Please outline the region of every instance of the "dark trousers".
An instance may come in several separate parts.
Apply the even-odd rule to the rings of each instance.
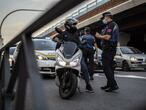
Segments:
[[[83,52],[84,59],[87,66],[88,66],[89,74],[91,77],[93,76],[94,72],[94,63],[95,65],[94,60],[94,50],[93,49],[85,48]]]
[[[109,48],[103,49],[102,58],[103,67],[105,75],[107,79],[107,85],[111,87],[117,86],[117,84],[114,76],[113,61],[114,57],[116,53],[116,48],[114,47],[115,48],[111,47]]]
[[[86,85],[90,84],[89,83],[89,74],[87,66],[85,63],[84,58],[82,56],[81,63],[81,70],[85,80]]]

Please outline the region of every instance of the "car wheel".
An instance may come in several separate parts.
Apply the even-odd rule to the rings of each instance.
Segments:
[[[122,70],[125,71],[129,71],[130,69],[129,65],[128,65],[127,61],[123,61],[122,66]]]

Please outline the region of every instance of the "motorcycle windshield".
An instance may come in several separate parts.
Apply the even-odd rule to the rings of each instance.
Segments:
[[[77,49],[77,44],[73,42],[64,42],[62,46],[63,46],[63,48],[62,52],[65,58],[69,59],[72,58],[72,57],[75,53]]]

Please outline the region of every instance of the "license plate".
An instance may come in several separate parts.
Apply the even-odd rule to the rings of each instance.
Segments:
[[[146,63],[144,62],[141,64],[146,65]]]
[[[54,54],[50,54],[49,53],[48,58],[56,58],[56,55]]]
[[[43,70],[51,71],[51,69],[49,68],[43,68]]]

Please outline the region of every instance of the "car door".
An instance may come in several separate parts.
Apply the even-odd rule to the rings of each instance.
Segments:
[[[121,48],[117,48],[117,51],[115,57],[116,62],[117,66],[117,67],[121,67],[122,62],[123,60],[122,55],[120,49]]]

